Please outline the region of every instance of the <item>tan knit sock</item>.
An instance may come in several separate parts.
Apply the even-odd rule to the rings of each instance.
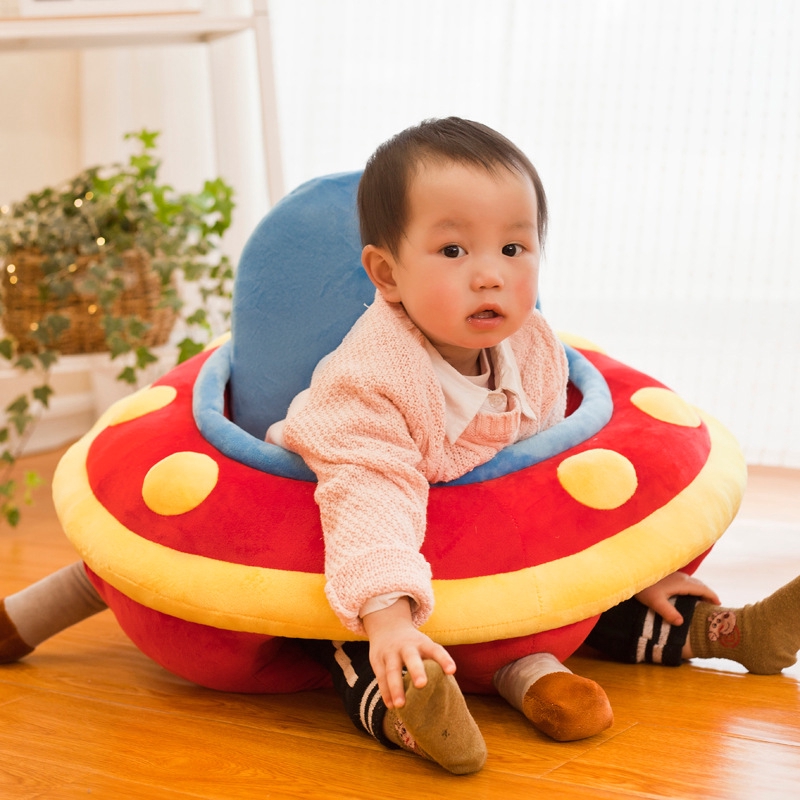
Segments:
[[[425,659],[424,664],[427,676],[427,684],[421,688],[415,688],[407,674],[404,679],[406,698],[405,705],[398,709],[388,709],[384,718],[383,731],[388,739],[403,749],[435,762],[454,774],[467,774],[479,771],[485,763],[487,752],[484,740],[466,705],[464,698],[453,676],[444,673],[438,663]]]
[[[775,674],[795,663],[800,645],[800,576],[761,601],[738,609],[725,608],[700,601],[696,607],[689,632],[693,656],[699,658],[721,658],[735,661],[745,666],[750,672],[758,674]]]
[[[501,668],[494,676],[494,683],[499,692],[509,703],[520,711],[538,730],[557,741],[572,741],[585,738],[598,734],[613,724],[613,712],[604,690],[594,681],[574,674],[549,653],[536,653],[522,658]]]
[[[27,653],[51,636],[107,607],[88,579],[82,562],[76,562],[19,591],[3,600],[3,613],[0,619],[0,663],[16,660],[26,654],[14,655],[18,649],[17,640],[22,642],[29,648]]]

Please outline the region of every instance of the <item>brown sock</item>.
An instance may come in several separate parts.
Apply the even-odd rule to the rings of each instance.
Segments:
[[[696,607],[690,628],[690,643],[693,655],[698,658],[721,658],[735,661],[745,666],[750,672],[758,674],[775,674],[795,663],[800,645],[800,576],[761,601],[738,609],[725,608],[700,601]]]
[[[26,644],[20,637],[14,624],[6,613],[5,604],[5,600],[0,600],[0,664],[5,664],[17,661],[35,649]]]
[[[569,672],[554,672],[542,677],[529,687],[524,697],[522,710],[527,719],[539,730],[554,740],[562,742],[579,740],[598,734],[613,725],[613,712],[605,692],[596,682]]]
[[[541,732],[558,741],[572,741],[589,737],[599,733],[608,728],[613,722],[613,713],[607,697],[602,688],[594,681],[575,675],[550,653],[541,652],[525,656],[504,666],[495,673],[493,682],[500,695],[524,715]]]
[[[51,636],[92,615],[107,608],[89,580],[82,562],[76,562],[9,596],[3,602],[4,614],[17,637],[30,648],[28,652]],[[5,646],[0,648],[0,660],[2,660]],[[9,643],[9,654],[15,647]]]
[[[485,743],[478,727],[467,708],[464,698],[453,676],[445,674],[437,663],[431,660],[424,660],[428,683],[422,688],[415,688],[407,674],[404,679],[406,698],[405,705],[398,709],[388,709],[383,724],[383,731],[387,738],[400,747],[437,763],[454,774],[466,774],[479,771],[484,765],[487,754]]]

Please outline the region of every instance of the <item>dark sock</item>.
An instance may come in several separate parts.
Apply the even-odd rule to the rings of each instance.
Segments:
[[[32,652],[34,648],[30,646],[21,639],[15,625],[6,612],[4,600],[0,600],[0,664],[13,663]]]
[[[370,735],[387,748],[394,749],[399,746],[386,737],[383,731],[383,721],[387,711],[386,705],[381,698],[377,681],[369,661],[369,643],[364,641],[346,642],[334,642],[322,640],[298,640],[298,644],[318,663],[330,673],[336,691],[342,700],[346,711],[356,728]]]
[[[632,598],[603,613],[585,642],[615,660],[627,663],[654,663],[669,666],[679,666],[682,662],[682,649],[687,639],[695,608],[698,602],[698,597],[680,595],[670,599],[685,621],[679,626],[672,626],[661,617],[636,599]]]

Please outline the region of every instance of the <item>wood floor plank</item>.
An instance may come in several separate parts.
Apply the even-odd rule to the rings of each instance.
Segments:
[[[477,775],[460,778],[449,776],[436,766],[403,752],[388,753],[364,737],[351,736],[345,741],[332,742],[299,735],[294,725],[281,732],[262,730],[219,719],[207,719],[201,724],[195,719],[142,710],[135,713],[103,702],[60,696],[58,719],[52,714],[52,699],[41,693],[0,708],[0,760],[7,762],[17,750],[21,736],[41,770],[53,775],[65,770],[72,785],[76,766],[89,773],[140,786],[144,798],[148,787],[168,787],[171,791],[213,799],[253,798],[265,794],[276,797],[363,797],[369,783],[369,797],[480,798],[491,792],[519,794],[531,781],[525,776],[489,769]],[[391,777],[389,782],[377,781],[378,776]],[[579,789],[575,797],[590,797]],[[65,718],[75,722],[69,726],[62,723]]]
[[[15,800],[59,800],[90,796],[118,800],[186,800],[190,798],[400,798],[546,798],[554,800],[630,800],[703,797],[736,800],[795,797],[800,778],[800,666],[792,667],[779,676],[752,676],[728,662],[697,662],[674,669],[613,664],[587,650],[567,662],[574,670],[603,684],[614,706],[615,722],[610,731],[582,742],[554,743],[534,730],[520,715],[497,697],[468,697],[468,702],[490,748],[488,763],[480,774],[459,779],[411,755],[386,751],[354,729],[331,690],[284,696],[254,696],[218,693],[189,684],[150,661],[127,640],[110,613],[105,612],[51,639],[20,663],[0,667],[0,797]],[[753,471],[740,515],[697,573],[732,605],[752,602],[800,572],[800,472],[759,468]],[[0,595],[13,591],[73,561],[76,555],[60,530],[48,497],[41,495],[19,529],[0,528]],[[57,453],[34,458],[45,474],[55,466]]]
[[[680,798],[709,800],[729,798],[757,798],[761,800],[787,800],[796,796],[800,785],[800,750],[797,746],[780,745],[751,738],[700,732],[684,728],[666,732],[660,727],[642,724],[631,727],[596,748],[562,766],[550,775],[551,779],[593,788],[623,790],[660,798]]]

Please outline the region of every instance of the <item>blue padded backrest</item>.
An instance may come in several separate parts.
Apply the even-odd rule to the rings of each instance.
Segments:
[[[297,393],[308,386],[314,367],[323,356],[334,349],[374,297],[374,288],[360,265],[361,250],[356,208],[356,194],[360,172],[326,176],[306,183],[280,201],[262,220],[246,244],[237,269],[234,288],[230,390],[232,418],[238,426],[262,440],[268,425],[284,416],[290,402]]]

